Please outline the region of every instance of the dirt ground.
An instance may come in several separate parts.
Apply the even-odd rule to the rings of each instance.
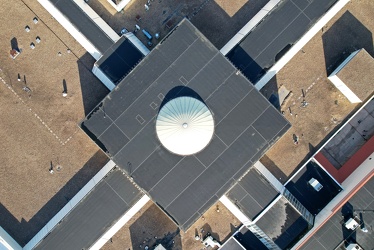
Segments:
[[[0,225],[22,245],[28,242],[92,177],[108,160],[93,142],[76,125],[108,92],[90,71],[94,61],[84,50],[36,1],[23,2],[19,0],[13,1],[0,0],[0,21],[1,25],[0,46],[0,121],[0,134],[2,141],[0,148]],[[12,47],[22,51],[15,60],[11,59],[9,53]],[[62,96],[63,88],[67,88],[67,97]],[[54,166],[54,174],[49,173],[50,166]],[[35,44],[35,49],[30,48],[31,41]],[[37,23],[32,22],[34,17],[39,18]],[[29,32],[24,31],[26,26],[30,28]],[[40,38],[40,43],[36,43],[36,37]],[[54,27],[53,31],[48,27]]]
[[[133,249],[142,249],[146,246],[151,248],[161,243],[167,249],[182,249],[197,250],[205,248],[199,240],[195,240],[196,235],[203,237],[209,233],[217,240],[223,242],[227,240],[241,225],[237,218],[226,209],[226,207],[219,202],[211,207],[187,232],[180,231],[174,222],[172,222],[166,214],[151,201],[150,201],[119,231],[115,235],[114,237],[103,246],[102,250]],[[216,211],[218,207],[219,212]]]
[[[177,1],[171,0],[152,0],[148,11],[146,11],[144,5],[146,1],[132,0],[120,14],[109,4],[107,0],[89,0],[89,5],[118,33],[124,28],[130,31],[134,31],[136,23],[141,29],[145,29],[153,35],[159,32],[160,36],[159,40],[153,39],[152,42],[154,46],[177,24],[185,17],[189,18],[192,23],[219,49],[223,47],[268,1],[266,0],[238,0],[234,1],[224,0],[181,0]],[[140,30],[135,35],[145,44],[147,44],[147,40]],[[138,21],[135,19],[138,15],[142,19]]]
[[[289,62],[261,91],[267,97],[278,90],[282,85],[292,92],[290,96],[280,108],[293,127],[273,146],[261,160],[279,179],[283,182],[305,162],[325,140],[346,118],[358,105],[350,103],[329,81],[326,77],[352,52],[363,47],[374,57],[372,30],[374,32],[374,0],[353,0],[341,11]],[[295,145],[292,138],[294,134],[299,137],[299,144]],[[301,104],[304,99],[307,104],[306,108]],[[303,98],[302,90],[306,94]]]

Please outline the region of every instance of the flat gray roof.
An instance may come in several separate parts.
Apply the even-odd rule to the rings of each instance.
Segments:
[[[278,7],[274,10],[255,28],[235,47],[226,55],[230,60],[235,65],[255,84],[265,72],[284,54],[288,51],[291,47],[337,0],[285,0],[280,3]]]
[[[245,249],[235,238],[231,238],[220,248],[218,249],[222,250],[241,250]]]
[[[166,211],[183,230],[187,229],[235,183],[289,128],[290,124],[216,48],[189,22],[185,19],[145,58],[138,65],[86,118],[81,124],[82,128],[109,156],[119,166],[161,207]],[[159,143],[155,128],[156,118],[161,106],[166,102],[179,96],[192,96],[201,100],[207,105],[213,115],[215,123],[215,132],[210,143],[203,151],[191,156],[179,156],[171,153]]]
[[[115,43],[92,21],[90,17],[89,17],[75,4],[73,0],[49,0],[76,28],[77,28],[102,54],[111,46]]]
[[[108,173],[107,177],[104,177],[84,199],[52,230],[34,249],[52,249],[56,250],[77,249],[87,249],[92,245],[124,214],[141,198],[144,194],[135,187],[122,172],[119,168],[115,168],[112,172]]]
[[[278,246],[282,249],[290,249],[292,245],[296,243],[300,236],[306,233],[308,229],[308,223],[294,207],[283,197],[277,201],[256,223]]]
[[[243,227],[239,232],[234,235],[234,236],[237,240],[245,249],[250,250],[268,250],[268,248],[251,232],[247,227]]]
[[[321,151],[323,154],[336,169],[340,169],[374,134],[374,99],[373,99],[360,111],[340,130],[338,134],[333,137],[324,147]]]
[[[373,249],[374,245],[374,226],[374,177],[372,177],[355,195],[318,230],[300,249],[306,250],[323,249],[323,250],[334,249],[340,245],[345,240],[348,242],[356,242],[364,249]],[[355,230],[349,230],[345,228],[344,223],[353,216],[356,216],[361,222],[359,227]],[[362,231],[363,226],[367,228],[368,232],[366,233]]]
[[[240,210],[252,220],[265,208],[277,197],[278,193],[268,181],[253,167],[227,194],[228,198],[237,205]]]

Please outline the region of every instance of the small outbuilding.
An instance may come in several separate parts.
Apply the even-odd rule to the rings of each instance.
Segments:
[[[363,101],[367,99],[372,94],[373,90],[373,83],[374,79],[373,74],[369,73],[374,71],[374,60],[372,56],[364,49],[360,49],[350,54],[332,73],[328,78],[348,99],[352,103],[358,103]]]

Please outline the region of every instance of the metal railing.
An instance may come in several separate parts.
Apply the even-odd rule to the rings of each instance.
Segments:
[[[278,245],[276,245],[272,239],[266,234],[255,224],[254,223],[246,226],[269,250],[281,250]]]
[[[285,188],[283,194],[283,195],[290,203],[302,216],[308,223],[311,228],[314,224],[314,215],[313,215],[298,201],[296,197],[291,194],[290,191]]]

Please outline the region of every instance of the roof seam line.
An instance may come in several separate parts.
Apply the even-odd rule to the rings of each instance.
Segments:
[[[155,84],[160,77],[167,71],[165,70],[150,84],[149,85],[132,103],[121,113],[114,122],[115,122],[128,110],[134,105],[134,103],[138,101],[144,94],[148,92],[149,88],[151,88],[153,84]],[[185,51],[196,42],[196,41],[200,39],[197,37],[194,41]],[[145,57],[142,62],[143,62],[148,59],[149,61],[149,57]],[[171,64],[175,63],[175,62],[179,57],[175,59]],[[183,51],[182,55],[184,53]],[[138,63],[137,67],[139,65]]]
[[[149,189],[149,191],[150,193],[153,189],[155,187],[169,174],[172,170],[178,166],[185,157],[183,157],[173,166],[174,167],[170,169],[154,186],[151,187],[153,188]]]
[[[128,207],[129,205],[118,193],[105,179],[104,181],[113,191]]]

